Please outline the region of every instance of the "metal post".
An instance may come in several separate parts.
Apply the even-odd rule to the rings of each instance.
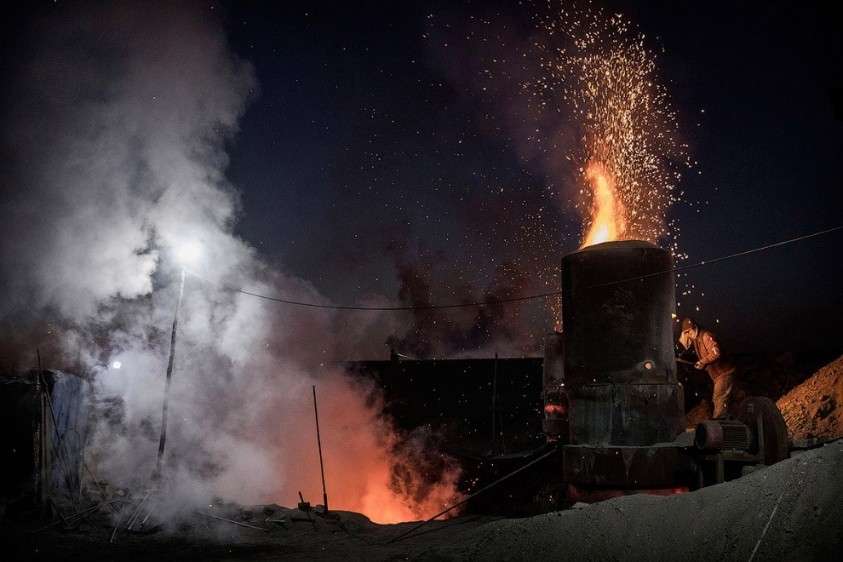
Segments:
[[[166,372],[166,379],[162,410],[162,421],[156,467],[153,473],[153,480],[158,480],[161,474],[161,470],[166,441],[168,410],[168,402],[174,365],[176,339],[178,319],[179,312],[181,307],[184,289],[186,272],[183,268],[181,272],[178,299],[171,331],[171,338],[168,364]]]
[[[320,429],[319,424],[317,403],[316,394],[316,387],[314,384],[312,387],[317,435],[317,439],[319,454],[321,475],[323,494],[323,503],[326,514],[329,511],[325,480],[323,457],[322,453]]]
[[[492,396],[492,423],[491,427],[492,431],[492,453],[497,453],[496,415],[496,390],[498,367],[498,354],[495,352],[493,367]]]

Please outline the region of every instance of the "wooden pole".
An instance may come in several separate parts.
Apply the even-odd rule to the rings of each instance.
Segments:
[[[174,368],[175,351],[178,320],[179,313],[182,303],[185,281],[186,270],[182,269],[181,272],[178,298],[171,333],[171,338],[169,356],[166,374],[165,390],[164,394],[162,410],[162,421],[156,466],[153,475],[153,480],[157,480],[160,478],[163,458],[165,450],[168,414],[168,402],[172,377]]]
[[[328,501],[327,497],[325,479],[323,458],[321,442],[321,437],[319,423],[316,393],[316,387],[314,384],[312,387],[317,436],[317,440],[319,453],[321,478],[322,482],[323,496],[323,501],[325,512],[326,514],[329,510]]]

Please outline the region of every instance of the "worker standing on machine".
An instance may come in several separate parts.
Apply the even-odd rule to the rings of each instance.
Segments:
[[[693,348],[697,357],[694,367],[699,370],[705,370],[713,381],[713,419],[725,416],[730,406],[734,388],[735,369],[734,365],[723,357],[719,346],[712,332],[700,328],[692,318],[686,318],[682,320],[679,342],[686,350]]]

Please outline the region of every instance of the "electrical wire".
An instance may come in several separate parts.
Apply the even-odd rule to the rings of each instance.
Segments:
[[[489,306],[526,301],[558,296],[562,294],[562,290],[532,294],[518,297],[446,304],[373,306],[353,305],[335,305],[301,301],[266,295],[250,291],[243,288],[231,288],[235,292],[273,302],[294,306],[342,311],[403,311],[440,310]],[[843,230],[843,224],[831,228],[723,256],[641,275],[590,286],[589,288],[605,287],[649,278],[675,272],[681,272],[753,254]]]
[[[369,306],[347,305],[332,305],[304,302],[291,300],[259,294],[242,289],[234,289],[236,292],[247,295],[279,303],[297,306],[324,309],[351,311],[406,311],[462,308],[486,306],[531,300],[561,295],[561,291],[557,291],[503,299],[494,299],[463,303],[396,306]]]
[[[842,225],[790,239],[727,255],[708,260],[703,260],[695,263],[654,272],[642,275],[590,286],[593,287],[605,287],[637,280],[641,280],[652,277],[673,272],[681,272],[725,261],[727,260],[745,256],[793,243],[828,234],[843,229]]]

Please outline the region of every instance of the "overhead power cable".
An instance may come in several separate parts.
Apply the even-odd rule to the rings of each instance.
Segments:
[[[457,303],[442,304],[374,306],[354,305],[335,305],[301,301],[266,295],[250,291],[243,288],[232,288],[236,292],[265,300],[287,305],[311,308],[344,311],[400,311],[439,310],[489,306],[547,298],[562,295],[562,290],[538,293],[516,297]],[[681,272],[761,252],[843,230],[843,224],[831,228],[719,257],[646,274],[617,280],[590,287],[605,287],[634,281],[638,281],[657,276],[674,272]]]
[[[557,291],[503,299],[493,299],[463,303],[395,306],[370,306],[348,305],[333,305],[296,301],[254,293],[243,289],[236,289],[236,292],[279,303],[297,306],[314,308],[351,311],[403,311],[462,308],[485,306],[531,300],[561,295],[561,291]]]
[[[637,280],[641,280],[672,272],[681,272],[717,263],[735,258],[749,255],[827,234],[843,229],[843,225],[835,227],[790,239],[769,244],[755,248],[711,259],[659,271],[600,284],[594,285],[591,287],[603,287]]]

